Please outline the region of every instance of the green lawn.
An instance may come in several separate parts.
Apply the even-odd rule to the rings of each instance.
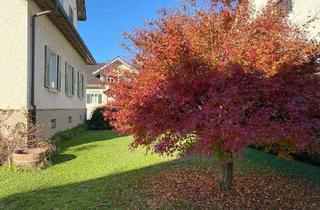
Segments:
[[[208,167],[214,167],[216,163],[215,159],[184,158],[180,159],[161,157],[154,155],[145,155],[145,151],[141,149],[132,151],[128,150],[128,145],[132,140],[130,136],[119,136],[110,131],[88,131],[80,136],[69,141],[63,143],[61,147],[61,152],[55,159],[51,166],[44,170],[40,171],[26,171],[19,169],[11,169],[4,167],[0,167],[0,209],[114,209],[141,209],[146,208],[144,202],[140,201],[134,190],[143,183],[145,179],[153,175],[170,168],[185,167],[192,165]],[[263,174],[268,173],[275,173],[296,176],[315,183],[320,183],[320,168],[307,165],[299,162],[282,160],[255,150],[248,150],[245,155],[245,161],[238,161],[236,164],[240,171],[252,171]]]

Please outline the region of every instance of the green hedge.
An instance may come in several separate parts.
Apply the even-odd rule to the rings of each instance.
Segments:
[[[79,125],[71,129],[70,129],[56,133],[51,139],[53,144],[54,143],[56,146],[59,145],[61,142],[66,141],[72,139],[72,138],[77,136],[87,130],[86,126],[83,124],[79,124]]]
[[[112,126],[111,126],[109,121],[104,118],[103,113],[109,108],[103,107],[97,107],[93,112],[91,119],[87,121],[88,129],[91,130],[107,130],[112,129]]]
[[[292,159],[306,163],[310,165],[319,166],[320,166],[320,153],[318,152],[314,152],[312,153],[304,151],[299,151],[301,152],[295,151],[297,152],[289,152],[288,154]],[[274,155],[279,156],[280,146],[276,144],[272,144],[274,145],[267,147],[263,145],[252,145],[250,146],[251,148],[266,152],[267,153]]]

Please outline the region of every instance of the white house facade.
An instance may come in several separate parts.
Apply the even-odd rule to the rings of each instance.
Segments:
[[[116,80],[112,74],[118,70],[123,71],[128,71],[132,72],[133,71],[138,72],[138,67],[129,63],[124,59],[117,57],[106,63],[103,63],[92,66],[88,66],[88,78],[86,99],[87,107],[87,118],[90,119],[93,112],[97,107],[104,106],[113,101],[112,97],[108,96],[106,93],[109,88],[110,83],[116,82]]]
[[[274,0],[273,2],[279,6],[283,7],[288,14],[289,19],[296,25],[302,27],[307,22],[313,18],[316,17],[320,18],[320,0]],[[313,21],[308,30],[309,35],[308,33],[310,39],[314,38],[320,41],[320,35],[319,37],[320,27],[320,19],[315,19],[317,20]],[[255,10],[258,12],[265,7],[268,1],[269,0],[251,0],[251,2]]]
[[[85,91],[87,74],[85,66],[95,64],[95,60],[86,46],[76,29],[78,20],[86,20],[85,0],[11,0],[9,1],[0,1],[0,13],[2,17],[0,20],[0,26],[2,29],[0,32],[0,95],[3,100],[0,100],[0,110],[14,110],[17,112],[15,121],[17,120],[30,123],[30,117],[39,126],[43,136],[50,137],[56,132],[70,128],[84,122],[86,115],[86,110]],[[28,112],[30,115],[23,114]]]

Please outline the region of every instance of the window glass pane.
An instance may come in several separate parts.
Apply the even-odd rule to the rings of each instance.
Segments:
[[[57,89],[57,58],[56,54],[51,52],[50,55],[50,88],[55,89]]]
[[[52,119],[51,122],[51,129],[55,129],[56,127],[56,119]]]
[[[97,94],[93,94],[93,103],[95,103],[96,105],[97,101]]]
[[[102,104],[102,94],[99,94],[98,97],[98,103],[101,104]]]
[[[90,104],[92,103],[91,96],[91,94],[87,94],[87,103]]]

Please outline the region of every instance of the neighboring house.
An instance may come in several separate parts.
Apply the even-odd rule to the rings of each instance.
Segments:
[[[292,22],[298,26],[303,27],[304,24],[309,20],[314,17],[320,17],[320,0],[273,0],[273,2],[279,6],[279,8],[284,10],[284,11],[288,13],[289,18]],[[309,32],[309,38],[315,38],[320,41],[319,33],[320,31],[320,19],[316,19],[312,24],[311,27],[308,32]],[[268,0],[251,0],[251,2],[254,7],[256,11],[259,11],[266,6]]]
[[[35,123],[40,126],[42,135],[48,137],[59,131],[73,127],[85,121],[86,115],[85,91],[87,74],[85,66],[96,64],[93,57],[77,31],[77,22],[86,20],[85,0],[0,0],[0,12],[1,16],[0,23],[0,69],[1,73],[0,82],[0,111],[15,110],[15,115],[9,120],[12,122]],[[29,115],[22,114],[26,111]]]
[[[115,70],[133,71],[137,71],[138,68],[119,57],[117,57],[109,62],[90,66],[88,66],[87,91],[87,95],[86,99],[87,103],[87,118],[90,119],[93,111],[98,107],[108,104],[113,99],[106,94],[106,92],[109,88],[110,83],[116,82],[116,79],[112,76],[112,72],[115,72]]]

